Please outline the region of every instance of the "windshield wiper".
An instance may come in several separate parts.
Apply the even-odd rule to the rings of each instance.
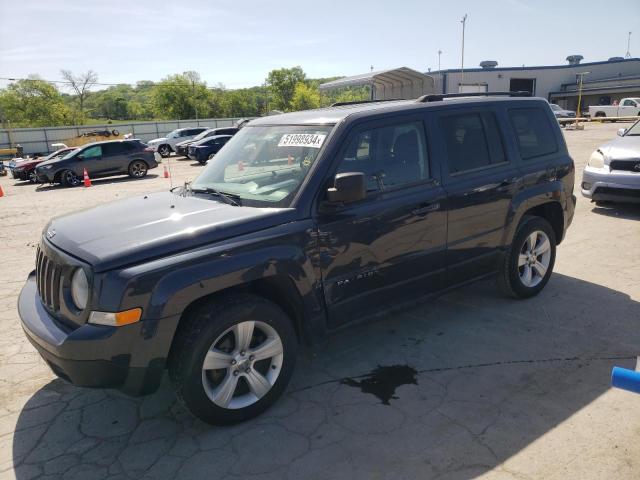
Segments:
[[[189,188],[190,192],[195,193],[204,193],[216,196],[220,198],[226,203],[235,206],[241,206],[240,200],[242,198],[238,195],[228,193],[209,187],[205,188]]]

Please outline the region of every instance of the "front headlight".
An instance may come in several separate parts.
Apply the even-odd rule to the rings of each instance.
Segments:
[[[87,306],[89,291],[88,280],[83,268],[79,268],[73,273],[71,284],[71,293],[74,304],[80,310],[84,310]]]
[[[45,170],[48,170],[54,167],[52,166],[54,165],[45,165],[38,168]]]
[[[588,161],[588,166],[592,167],[593,168],[603,168],[604,166],[604,157],[600,151],[596,150],[591,155]]]

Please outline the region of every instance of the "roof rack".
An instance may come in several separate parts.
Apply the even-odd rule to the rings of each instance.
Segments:
[[[527,91],[500,91],[496,92],[483,92],[463,93],[441,94],[432,94],[424,95],[415,100],[419,103],[424,103],[437,101],[441,101],[447,98],[479,97],[498,96],[521,97],[530,97],[531,93]]]
[[[403,99],[393,98],[395,99],[384,99],[370,100],[348,101],[340,102],[336,102],[330,105],[330,107],[342,106],[362,104],[373,103],[383,102],[400,101],[405,100]]]

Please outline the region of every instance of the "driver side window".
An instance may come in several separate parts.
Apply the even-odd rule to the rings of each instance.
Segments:
[[[372,192],[394,188],[429,178],[429,168],[424,129],[422,122],[412,122],[372,129],[354,133],[349,140],[337,173],[354,172],[364,172],[367,182],[367,191]]]
[[[81,156],[86,159],[98,157],[102,156],[102,148],[99,144],[95,146],[87,148],[84,152],[82,152]]]

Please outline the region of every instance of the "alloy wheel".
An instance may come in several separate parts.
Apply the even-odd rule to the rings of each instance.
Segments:
[[[132,176],[139,178],[143,177],[146,173],[147,169],[146,165],[142,162],[136,161],[138,162],[134,162],[131,166],[131,172]]]
[[[276,330],[268,324],[260,321],[244,321],[234,325],[221,334],[213,343],[205,356],[202,367],[202,380],[205,392],[211,401],[222,408],[233,409],[245,408],[257,402],[269,392],[278,379],[283,364],[283,344]]]
[[[518,269],[519,277],[523,285],[527,287],[535,287],[543,280],[549,267],[551,256],[551,244],[549,238],[546,233],[540,230],[536,230],[529,235],[522,246],[518,259]]]
[[[74,186],[79,185],[80,181],[79,177],[73,172],[69,170],[65,172],[64,176],[65,182],[67,185]]]

